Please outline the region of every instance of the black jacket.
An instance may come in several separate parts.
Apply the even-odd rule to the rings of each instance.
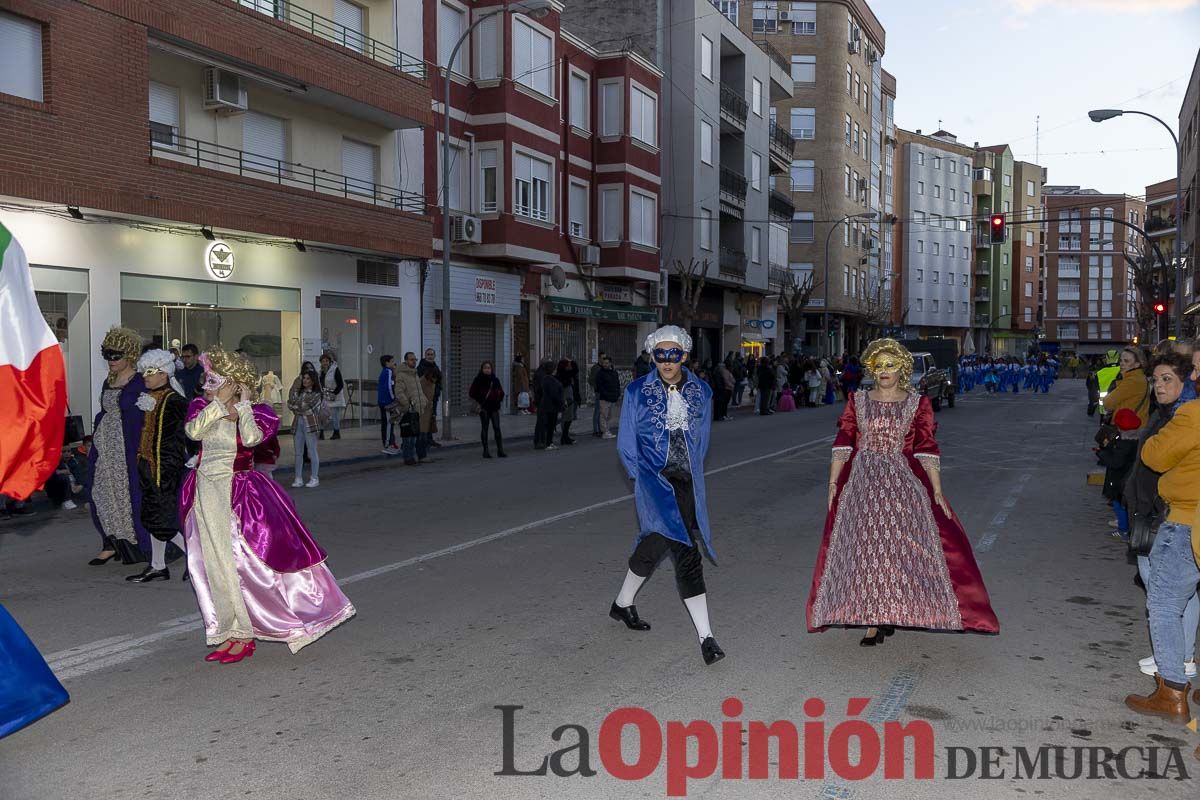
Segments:
[[[760,361],[757,370],[757,387],[761,390],[766,391],[776,388],[776,377],[774,367],[765,361]]]
[[[561,413],[565,406],[564,402],[565,398],[563,384],[552,372],[546,371],[540,380],[541,392],[538,408],[540,412],[546,412]]]
[[[604,401],[614,403],[618,401],[620,396],[620,379],[616,370],[612,368],[602,368],[597,372],[596,379],[596,384],[597,396]]]
[[[1158,493],[1158,481],[1162,474],[1152,470],[1141,461],[1141,449],[1147,439],[1160,431],[1169,421],[1172,415],[1170,409],[1161,409],[1152,416],[1137,445],[1137,451],[1124,482],[1123,487],[1122,501],[1130,513],[1148,517],[1155,526],[1166,519],[1167,510],[1166,505]]]
[[[483,411],[488,412],[498,411],[502,405],[505,393],[499,380],[494,374],[486,375],[481,372],[477,374],[469,390],[469,397],[477,403]]]
[[[142,495],[141,510],[141,522],[148,532],[160,540],[169,541],[181,529],[178,510],[180,488],[186,471],[184,464],[188,457],[184,427],[189,402],[175,391],[168,391],[161,397],[162,408],[158,410],[155,438],[151,444],[154,462],[146,461],[139,452],[138,465],[139,483]]]

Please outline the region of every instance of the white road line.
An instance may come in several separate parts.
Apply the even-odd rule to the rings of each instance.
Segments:
[[[181,633],[194,632],[200,619],[200,614],[190,614],[159,623],[161,630],[138,637],[130,635],[111,637],[47,655],[46,660],[60,680],[72,679],[132,660],[150,652],[146,647]],[[499,531],[424,554],[348,576],[337,582],[343,586],[352,584],[463,551],[526,531],[616,505],[633,498],[632,493],[621,496]],[[831,442],[834,436],[827,436],[707,471],[705,476],[711,476]]]

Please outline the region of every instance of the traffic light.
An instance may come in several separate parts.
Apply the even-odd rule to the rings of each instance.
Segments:
[[[1003,244],[1006,240],[1006,218],[1004,214],[991,214],[989,227],[990,231],[990,244]]]
[[[1166,312],[1166,305],[1163,301],[1159,301],[1154,303],[1153,310],[1156,316],[1163,316]]]

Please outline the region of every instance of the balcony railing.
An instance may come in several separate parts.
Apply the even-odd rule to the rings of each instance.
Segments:
[[[1065,268],[1060,265],[1057,272],[1058,279],[1068,279],[1073,278],[1077,279],[1081,277],[1081,271],[1079,267],[1071,268]]]
[[[719,253],[719,272],[724,275],[730,275],[744,278],[747,270],[747,257],[745,252],[725,247],[721,247]]]
[[[977,326],[986,327],[990,325],[990,317],[987,315],[975,315],[974,320],[974,324]]]
[[[987,291],[977,291],[974,296],[974,302],[990,302],[990,293]]]
[[[721,193],[730,195],[743,203],[747,193],[748,181],[746,177],[726,167],[722,167],[720,171],[720,189]]]
[[[1176,217],[1173,215],[1168,217],[1152,216],[1146,220],[1145,225],[1147,232],[1155,232],[1176,227]]]
[[[986,277],[990,277],[990,266],[989,262],[978,262],[974,269],[974,274],[977,276]]]
[[[424,79],[426,75],[425,63],[419,58],[405,53],[390,45],[367,36],[360,32],[294,4],[288,0],[240,0],[241,5],[305,31],[315,36],[344,46],[378,62],[412,76]]]
[[[786,223],[790,223],[793,217],[795,207],[790,195],[780,191],[778,189],[772,188],[769,195],[768,202],[768,208],[770,216],[777,221]]]
[[[755,40],[756,45],[772,59],[781,69],[790,74],[790,62],[783,54],[766,40]]]
[[[152,133],[150,144],[151,156],[278,184],[282,186],[308,190],[417,214],[425,214],[425,202],[423,195],[387,187],[370,180],[348,176],[313,167],[272,158],[201,140],[175,135],[172,143],[163,141],[162,133]]]
[[[735,125],[744,130],[748,114],[749,104],[747,100],[734,89],[722,83],[720,91],[720,110],[722,115]]]
[[[768,277],[769,284],[775,287],[780,288],[790,285],[791,281],[791,272],[787,268],[773,264],[769,266]]]
[[[772,152],[786,162],[790,163],[793,157],[796,141],[787,128],[781,126],[776,122],[771,122],[769,128],[769,146]]]

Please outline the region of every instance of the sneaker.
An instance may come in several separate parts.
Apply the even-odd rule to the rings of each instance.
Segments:
[[[606,439],[613,439],[617,438],[615,434],[609,433],[604,433],[601,438]]]
[[[319,486],[319,479],[316,477],[312,477],[305,485],[304,483],[305,488],[315,488]]]
[[[1155,675],[1158,671],[1156,662],[1153,655],[1139,660],[1139,670],[1144,674],[1151,676]],[[1184,662],[1184,666],[1185,676],[1190,679],[1197,676],[1197,664],[1193,658]]]
[[[304,486],[304,482],[302,478],[298,477],[292,482],[291,486],[294,488],[301,488]]]
[[[74,510],[78,507],[72,500],[68,499],[69,500],[64,501],[61,508],[65,510]]]
[[[559,449],[558,446],[557,446],[553,444],[549,444],[551,445],[547,445],[544,449],[550,451]]]
[[[381,450],[383,454],[391,456],[397,455],[401,452],[400,448],[392,447],[386,447]]]

